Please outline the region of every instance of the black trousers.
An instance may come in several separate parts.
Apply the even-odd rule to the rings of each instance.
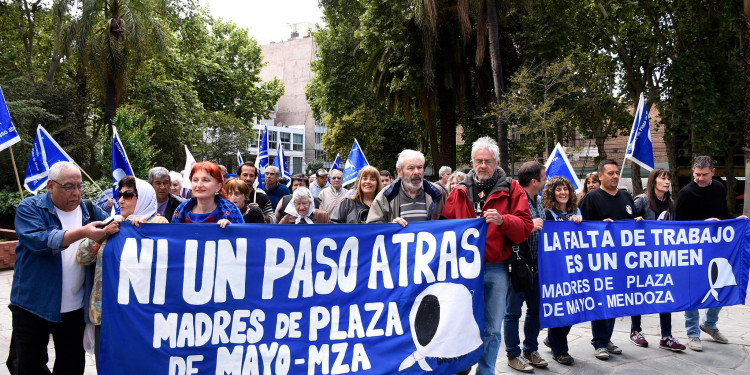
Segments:
[[[51,322],[23,309],[16,306],[11,306],[12,316],[12,333],[8,360],[6,364],[11,375],[46,375],[50,374],[63,375],[69,375],[83,374],[85,365],[85,352],[83,348],[83,333],[85,328],[84,313],[83,308],[62,314],[62,323]],[[50,333],[53,338],[56,356],[52,373],[47,366],[48,357],[47,348]]]

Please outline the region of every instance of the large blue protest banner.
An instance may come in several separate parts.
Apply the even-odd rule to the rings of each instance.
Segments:
[[[663,221],[620,221],[612,223],[598,222],[545,222],[539,241],[539,276],[541,299],[540,321],[543,327],[565,326],[587,321],[625,316],[683,311],[739,304],[744,304],[748,282],[748,270],[750,266],[750,226],[747,219],[716,221],[679,222]]]
[[[208,224],[144,224],[139,229],[125,223],[103,248],[102,321],[99,373],[107,374],[416,374],[423,373],[446,374],[456,373],[479,361],[483,315],[483,251],[487,225],[480,219],[411,223],[405,228],[392,224],[293,225],[275,226],[233,224],[224,229]]]

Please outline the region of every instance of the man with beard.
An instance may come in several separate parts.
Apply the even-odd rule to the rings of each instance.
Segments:
[[[507,177],[505,172],[499,166],[499,149],[497,143],[489,137],[482,137],[473,143],[471,152],[473,168],[463,182],[452,190],[445,205],[442,216],[447,219],[483,218],[488,223],[485,248],[484,295],[484,329],[482,333],[483,351],[475,374],[482,375],[494,375],[496,362],[502,338],[501,331],[506,311],[508,297],[511,285],[506,265],[506,261],[512,253],[512,246],[527,240],[533,228],[527,194],[517,181]],[[460,374],[468,374],[469,370],[465,370]]]
[[[414,150],[406,149],[399,154],[396,166],[398,177],[392,184],[378,193],[371,206],[366,223],[381,222],[393,222],[405,227],[408,222],[415,221],[436,220],[440,217],[445,201],[445,197],[440,188],[424,179],[424,170],[425,158],[422,153]]]
[[[171,185],[171,180],[168,169],[161,167],[155,167],[150,170],[148,176],[148,181],[152,186],[156,192],[157,204],[157,213],[161,216],[165,217],[169,220],[171,220],[175,210],[184,200],[184,199],[170,193]]]

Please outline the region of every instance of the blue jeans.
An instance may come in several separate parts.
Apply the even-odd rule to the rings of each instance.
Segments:
[[[538,336],[540,331],[539,312],[540,298],[539,287],[537,277],[535,277],[531,291],[517,293],[511,288],[509,293],[507,309],[504,320],[504,337],[507,355],[508,359],[516,358],[521,355],[519,332],[519,321],[521,314],[522,306],[525,300],[527,308],[524,326],[524,330],[523,353],[531,353],[538,350]]]
[[[591,342],[595,349],[603,348],[607,348],[609,342],[611,338],[615,324],[615,318],[610,318],[612,319],[608,319],[591,321],[592,332],[593,338]]]
[[[699,310],[692,310],[690,311],[685,311],[685,325],[688,337],[700,337],[699,318]],[[716,324],[718,321],[718,317],[721,307],[716,307],[707,309],[703,321],[703,325],[710,328],[716,329]]]
[[[551,350],[552,350],[553,356],[557,357],[563,354],[568,354],[568,347],[567,336],[571,330],[572,326],[564,326],[562,327],[548,328],[548,338]]]
[[[510,284],[505,261],[500,263],[486,264],[485,268],[484,283],[484,328],[482,333],[483,345],[483,353],[478,365],[476,375],[495,375],[495,365],[501,342],[501,331],[507,305],[507,300],[510,289]]]
[[[660,313],[659,316],[660,320],[661,334],[662,338],[672,336],[671,329],[671,313]],[[637,315],[635,316],[631,316],[631,331],[641,331],[641,315]]]

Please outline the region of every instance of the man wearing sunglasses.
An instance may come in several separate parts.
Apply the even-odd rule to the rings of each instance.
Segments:
[[[93,283],[93,275],[76,261],[76,254],[79,242],[86,237],[96,241],[104,239],[107,233],[116,233],[119,229],[118,222],[113,222],[102,228],[97,228],[108,215],[96,205],[81,200],[83,185],[80,171],[72,162],[58,162],[50,168],[45,193],[24,199],[16,209],[15,226],[19,242],[15,249],[16,253],[10,307],[12,314],[12,333],[8,360],[6,364],[11,374],[30,374],[49,373],[47,349],[50,334],[54,337],[55,353],[54,374],[84,374],[85,353],[81,343],[85,326],[86,306]]]
[[[340,202],[348,193],[349,189],[342,187],[343,179],[343,174],[339,169],[335,169],[330,172],[330,185],[322,190],[319,195],[319,198],[321,202],[321,208],[330,214],[337,209]]]

